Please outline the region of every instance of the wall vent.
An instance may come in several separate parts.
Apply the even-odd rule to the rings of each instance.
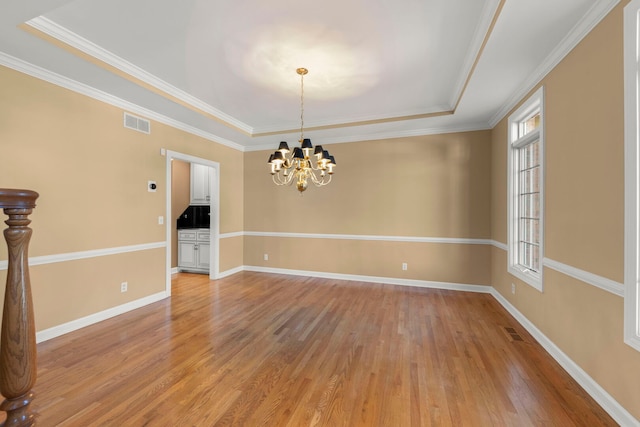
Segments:
[[[150,134],[150,121],[130,114],[124,111],[124,127],[148,134]]]

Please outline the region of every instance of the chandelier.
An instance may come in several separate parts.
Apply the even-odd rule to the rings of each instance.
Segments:
[[[304,137],[304,75],[308,73],[307,68],[299,68],[295,71],[301,76],[301,108],[300,147],[295,147],[292,153],[286,141],[280,142],[278,149],[270,156],[268,162],[271,168],[272,179],[276,185],[291,185],[295,179],[297,189],[301,193],[307,189],[309,179],[317,187],[327,185],[331,180],[336,164],[334,157],[320,145],[313,147],[310,139]]]

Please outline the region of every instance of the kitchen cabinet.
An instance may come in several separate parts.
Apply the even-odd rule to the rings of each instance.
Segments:
[[[178,267],[179,271],[185,271],[205,273],[209,273],[210,265],[210,229],[189,229],[187,230],[178,230]]]
[[[213,168],[199,164],[191,163],[190,190],[190,205],[209,205],[211,197],[211,175],[213,172]]]

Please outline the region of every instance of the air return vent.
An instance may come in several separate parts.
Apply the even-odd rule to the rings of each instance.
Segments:
[[[134,116],[124,111],[124,127],[142,132],[150,135],[150,121],[139,117]]]

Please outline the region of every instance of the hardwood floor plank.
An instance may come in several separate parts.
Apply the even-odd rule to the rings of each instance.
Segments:
[[[458,426],[611,426],[615,423],[490,295],[292,276],[243,272],[215,282],[200,274],[175,275],[171,298],[40,344],[37,395],[33,405],[40,414],[39,426],[54,426]]]

